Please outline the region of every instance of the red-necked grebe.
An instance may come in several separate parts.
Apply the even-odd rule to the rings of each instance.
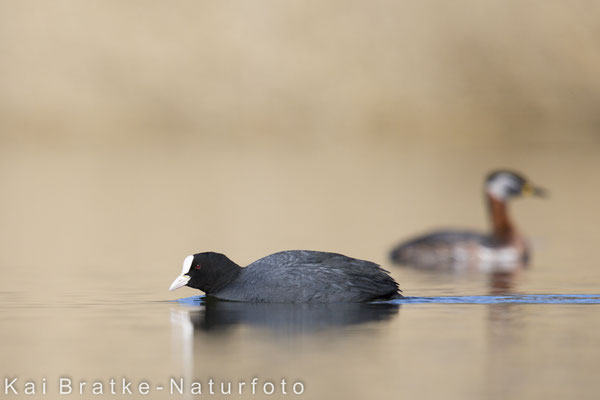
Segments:
[[[520,266],[526,265],[529,258],[529,248],[526,240],[510,219],[508,212],[508,203],[512,198],[524,196],[537,196],[544,197],[546,193],[544,189],[534,186],[520,174],[506,170],[498,170],[489,174],[485,182],[485,193],[492,224],[492,233],[486,234],[464,230],[444,230],[436,231],[414,238],[395,247],[390,254],[391,260],[396,263],[415,267],[435,269],[472,269],[496,271],[501,270],[512,270]]]

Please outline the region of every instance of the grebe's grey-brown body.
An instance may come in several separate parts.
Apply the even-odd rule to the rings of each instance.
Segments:
[[[486,234],[465,230],[441,230],[419,236],[400,244],[391,251],[390,256],[391,260],[396,263],[420,268],[435,269],[468,269],[498,271],[510,271],[527,264],[530,253],[527,241],[514,224],[509,216],[508,209],[508,203],[512,198],[529,195],[544,196],[546,191],[531,184],[522,176],[514,172],[505,170],[499,170],[489,174],[485,183],[485,193],[492,224],[492,233]]]

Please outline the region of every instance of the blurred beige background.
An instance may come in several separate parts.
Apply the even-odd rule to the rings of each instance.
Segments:
[[[490,169],[510,166],[551,191],[550,200],[518,200],[512,207],[516,221],[534,243],[533,268],[520,275],[511,289],[518,293],[599,293],[600,272],[596,258],[600,228],[600,2],[593,1],[524,0],[352,1],[62,1],[0,0],[0,306],[5,324],[0,332],[0,357],[7,362],[2,374],[36,378],[61,374],[88,379],[122,375],[159,382],[182,371],[193,357],[198,375],[249,377],[287,374],[307,379],[308,398],[390,397],[463,399],[468,398],[597,399],[599,353],[596,310],[587,305],[404,305],[393,320],[276,341],[251,325],[240,324],[228,334],[195,332],[195,351],[182,347],[177,316],[185,307],[159,301],[200,294],[190,289],[167,292],[186,254],[210,250],[223,252],[242,265],[278,250],[303,248],[334,251],[379,262],[389,269],[408,297],[489,294],[487,276],[466,280],[428,275],[388,265],[387,250],[398,241],[429,228],[451,226],[487,229],[481,194],[482,180]]]
[[[372,2],[320,1],[87,1],[1,1],[0,25],[2,61],[2,144],[73,145],[110,147],[151,145],[176,146],[186,142],[246,145],[261,140],[298,146],[339,145],[339,141],[391,142],[405,146],[421,140],[461,142],[522,141],[582,142],[599,140],[597,111],[599,82],[598,17],[600,5],[592,1],[376,1]]]
[[[55,281],[57,290],[77,276],[89,284],[107,279],[126,290],[131,284],[116,277],[131,271],[153,298],[169,284],[186,254],[208,250],[222,251],[243,264],[280,249],[307,248],[337,251],[385,263],[388,246],[427,227],[451,225],[486,228],[480,196],[482,178],[491,168],[508,167],[520,170],[553,192],[551,202],[524,201],[514,208],[520,225],[545,249],[536,259],[562,267],[579,255],[584,265],[600,234],[597,216],[600,138],[600,4],[589,1],[472,1],[284,1],[0,1],[0,171],[3,190],[0,200],[0,265],[11,278],[41,290]]]

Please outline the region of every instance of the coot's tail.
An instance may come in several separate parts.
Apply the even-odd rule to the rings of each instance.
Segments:
[[[396,291],[398,292],[388,294],[388,295],[381,296],[375,299],[372,300],[374,301],[385,301],[390,300],[401,299],[405,297],[400,293],[400,290]]]

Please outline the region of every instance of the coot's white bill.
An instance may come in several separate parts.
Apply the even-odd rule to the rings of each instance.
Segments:
[[[179,275],[174,281],[171,285],[169,289],[171,291],[175,290],[186,285],[191,278],[187,275]]]

